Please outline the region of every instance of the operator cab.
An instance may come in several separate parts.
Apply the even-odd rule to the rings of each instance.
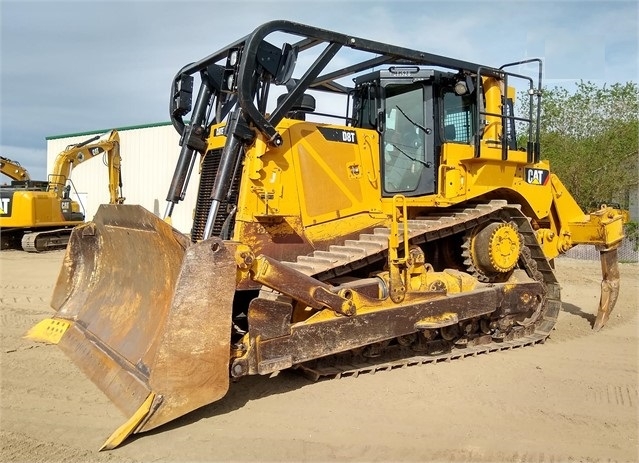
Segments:
[[[401,194],[408,196],[421,196],[435,193],[437,188],[437,173],[442,143],[457,143],[471,146],[476,129],[475,115],[476,97],[472,83],[456,74],[429,69],[422,69],[416,66],[393,66],[386,70],[380,70],[355,78],[355,87],[353,95],[353,124],[358,127],[376,129],[380,134],[381,167],[383,182],[383,195],[390,196]]]

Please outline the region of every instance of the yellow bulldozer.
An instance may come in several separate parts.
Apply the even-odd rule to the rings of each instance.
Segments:
[[[35,252],[64,248],[69,240],[72,228],[85,222],[85,216],[79,203],[71,198],[71,174],[74,167],[99,155],[105,155],[105,163],[108,168],[110,204],[121,204],[124,200],[122,192],[120,144],[119,134],[115,129],[80,143],[69,146],[57,155],[52,172],[47,181],[35,181],[30,179],[26,171],[22,172],[14,165],[9,165],[6,158],[2,158],[2,172],[5,173],[5,165],[16,176],[10,185],[0,187],[0,223],[1,249],[21,248],[26,251]]]
[[[51,302],[56,314],[33,327],[28,336],[58,345],[129,419],[105,441],[104,450],[116,447],[132,433],[145,432],[225,396],[232,380],[295,368],[312,378],[344,376],[414,364],[434,362],[541,343],[549,336],[561,308],[560,289],[553,270],[553,259],[580,242],[600,246],[603,273],[602,294],[594,329],[603,327],[618,296],[617,248],[623,237],[623,211],[605,206],[593,213],[584,213],[541,156],[539,133],[542,61],[532,59],[495,68],[286,21],[272,21],[210,55],[179,70],[170,88],[170,117],[180,137],[181,150],[169,190],[164,221],[137,205],[102,205],[93,221],[74,229]],[[191,233],[187,236],[168,225],[175,206],[182,200],[194,168],[201,171]],[[526,89],[530,113],[522,116],[513,111],[517,85]],[[514,72],[521,66],[535,69],[532,77]],[[194,76],[200,84],[193,104]]]

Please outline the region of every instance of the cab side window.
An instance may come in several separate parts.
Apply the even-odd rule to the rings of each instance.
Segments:
[[[443,141],[462,143],[466,144],[471,143],[473,135],[475,131],[474,104],[474,98],[467,95],[460,96],[451,91],[446,91],[443,95]]]

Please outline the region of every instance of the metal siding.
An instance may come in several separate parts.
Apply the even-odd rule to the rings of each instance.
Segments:
[[[126,199],[124,204],[139,204],[162,218],[166,208],[166,197],[179,153],[179,136],[173,127],[169,125],[120,131],[123,187],[123,195]],[[109,201],[107,168],[101,159],[95,158],[77,166],[71,174],[72,188],[83,197],[86,195],[86,220],[91,220],[100,205]],[[192,174],[185,200],[181,202],[174,208],[173,219],[173,227],[184,233],[190,233],[197,193],[199,178],[198,165]],[[89,139],[91,135],[80,136],[47,140],[47,173],[53,168],[56,156],[68,146]]]

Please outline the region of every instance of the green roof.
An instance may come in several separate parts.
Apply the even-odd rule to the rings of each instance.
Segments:
[[[74,137],[79,136],[85,136],[90,135],[101,134],[114,129],[119,132],[123,131],[156,127],[171,125],[171,122],[159,122],[139,125],[135,125],[120,127],[113,127],[105,129],[82,132],[48,136],[44,139],[51,140]]]

